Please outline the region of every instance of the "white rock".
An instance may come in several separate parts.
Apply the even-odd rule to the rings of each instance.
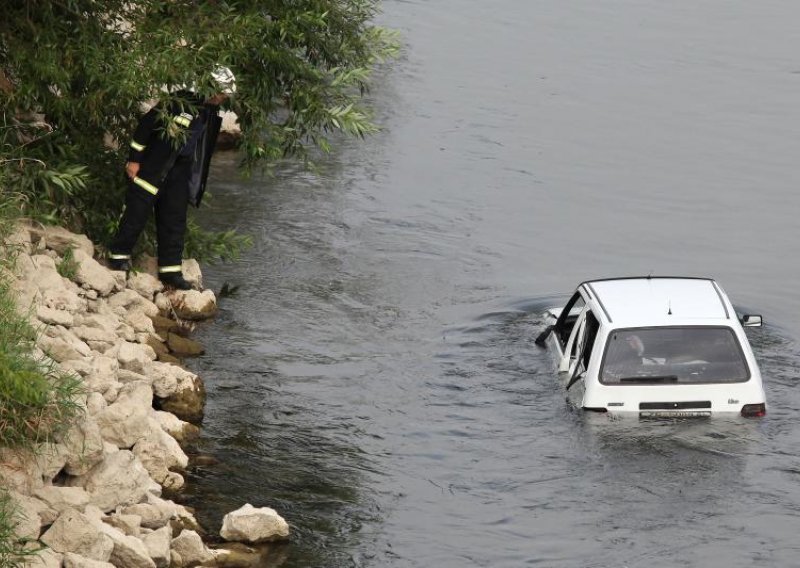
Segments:
[[[13,490],[8,492],[13,503],[16,514],[13,519],[16,524],[14,531],[16,537],[20,539],[28,539],[35,540],[39,538],[42,523],[41,514],[46,511],[47,505],[38,499],[24,495]]]
[[[64,555],[63,562],[63,568],[116,568],[113,564],[90,559],[84,557],[73,553],[68,553]]]
[[[76,374],[85,377],[93,371],[92,363],[93,359],[91,358],[77,359],[66,361],[60,364],[61,370],[74,372]]]
[[[152,301],[155,296],[155,294],[163,290],[163,284],[154,276],[145,272],[140,272],[136,273],[133,273],[129,276],[127,285],[131,289],[135,291],[147,300]]]
[[[162,429],[179,442],[183,441],[197,433],[197,427],[180,419],[172,413],[163,411],[154,411],[154,417]]]
[[[49,483],[65,467],[69,454],[69,450],[64,444],[41,444],[37,446],[36,457],[37,465],[44,481]]]
[[[88,345],[70,333],[65,333],[55,337],[43,334],[38,337],[37,344],[47,356],[60,363],[71,360],[80,359],[91,356],[92,352]],[[48,332],[52,329],[65,329],[64,328],[50,328]]]
[[[175,291],[168,294],[171,301],[173,309],[179,318],[193,321],[207,319],[214,316],[217,310],[216,298],[212,290],[205,290],[201,292],[196,290],[189,290],[187,291]]]
[[[154,303],[149,301],[133,290],[125,289],[109,298],[108,303],[109,307],[113,309],[120,308],[129,309],[137,308],[141,309],[144,313],[150,317],[154,316],[158,314],[158,309]]]
[[[121,505],[131,505],[142,502],[146,497],[152,482],[147,472],[137,458],[129,450],[122,450],[106,456],[104,461],[96,466],[87,475],[70,479],[67,484],[74,486],[83,486],[90,494],[92,504],[104,511],[109,511]]]
[[[175,440],[168,434],[153,420],[147,437],[141,438],[134,446],[132,450],[155,481],[163,484],[169,473],[169,468],[186,468],[188,464],[188,458]]]
[[[74,257],[78,265],[76,276],[77,282],[97,291],[102,296],[106,296],[112,292],[116,286],[116,280],[110,271],[105,267],[101,265],[89,254],[82,250],[74,250]]]
[[[88,517],[74,510],[68,510],[61,514],[48,531],[42,536],[41,541],[57,552],[64,553],[72,552],[90,559],[105,562],[109,560],[113,549],[113,543],[109,537],[95,527]]]
[[[162,293],[157,293],[155,297],[154,302],[160,314],[168,316],[168,317],[172,315],[172,302],[166,294]]]
[[[41,291],[41,304],[48,307],[59,310],[65,310],[74,313],[78,313],[88,308],[86,300],[80,298],[76,290],[68,286],[64,286],[59,288],[48,288]],[[62,278],[62,281],[68,284],[73,284],[67,281]]]
[[[68,452],[65,465],[65,470],[69,475],[78,476],[86,474],[103,459],[104,453],[102,436],[98,425],[95,419],[86,415],[83,420],[77,421],[64,436],[62,441]]]
[[[117,378],[120,383],[125,384],[137,382],[140,382],[148,384],[152,384],[152,377],[146,374],[142,374],[132,371],[125,369],[120,369],[117,374]]]
[[[156,568],[155,564],[151,558],[147,549],[143,542],[137,538],[125,534],[118,529],[100,520],[90,518],[90,520],[98,529],[109,537],[113,543],[113,549],[110,558],[110,562],[118,568]]]
[[[289,527],[285,520],[273,509],[268,507],[256,508],[248,503],[239,509],[224,516],[222,528],[220,534],[224,540],[250,543],[252,544],[269,541],[284,539],[289,536]]]
[[[43,486],[42,477],[36,462],[35,456],[28,451],[14,451],[4,448],[0,448],[0,487],[15,490],[23,494],[29,495],[36,489]]]
[[[104,393],[117,384],[117,376],[119,368],[119,363],[117,359],[104,355],[95,355],[91,361],[91,371],[83,378],[87,389],[91,392],[95,392]]]
[[[178,555],[176,568],[181,568],[193,566],[204,563],[212,558],[212,554],[204,544],[200,536],[197,532],[190,530],[183,530],[180,535],[173,539],[171,543],[171,550]]]
[[[36,317],[42,322],[46,324],[59,325],[66,327],[71,327],[74,323],[74,315],[69,311],[62,309],[56,309],[48,307],[44,305],[39,305],[36,310]]]
[[[85,314],[78,318],[76,318],[78,324],[90,328],[98,329],[107,334],[106,340],[110,334],[112,337],[120,323],[120,318],[115,314],[109,310],[104,313]]]
[[[141,526],[142,518],[138,515],[134,515],[118,513],[119,514],[113,514],[103,519],[104,522],[130,536],[140,538],[141,536]]]
[[[156,360],[156,355],[154,350],[150,346],[136,343],[124,342],[119,345],[118,359],[121,367],[139,373],[143,373],[148,367],[151,361]]]
[[[107,408],[108,404],[104,398],[100,393],[95,392],[88,394],[87,401],[87,411],[90,416],[95,417],[106,408]]]
[[[141,518],[142,527],[153,529],[157,529],[168,525],[169,521],[177,514],[177,509],[174,503],[153,497],[148,497],[148,503],[142,503],[122,508],[121,512],[125,514],[135,514]]]
[[[179,385],[184,385],[185,389],[192,382],[196,375],[178,366],[167,363],[155,361],[148,366],[147,373],[152,379],[152,386],[157,397],[162,398],[166,398],[176,393],[179,389]]]
[[[37,287],[43,293],[47,290],[55,290],[70,289],[68,281],[59,274],[54,259],[46,255],[34,255],[30,257],[30,263],[26,262],[22,263],[17,267],[20,275],[24,280]]]
[[[203,289],[202,273],[198,262],[194,259],[187,259],[182,262],[182,273],[185,279],[195,287],[198,289]]]
[[[71,509],[79,511],[83,511],[90,502],[90,495],[83,488],[77,487],[45,486],[35,491],[34,495],[49,507],[54,510],[59,514]]]
[[[148,420],[153,394],[151,387],[145,383],[131,383],[124,386],[116,401],[97,415],[97,423],[104,440],[113,444],[120,448],[129,448],[148,435],[152,426]]]
[[[43,548],[34,555],[27,558],[26,557],[25,568],[62,568],[63,555],[48,548]]]
[[[5,240],[3,246],[19,254],[29,254],[32,249],[32,241],[30,231],[30,226],[23,223],[19,223],[14,228],[10,235]]]
[[[149,553],[151,558],[156,564],[157,568],[165,568],[169,566],[170,558],[170,551],[172,536],[172,530],[170,525],[167,525],[151,533],[144,535],[142,539]]]
[[[126,323],[132,327],[135,333],[155,333],[155,330],[152,319],[143,312],[141,308],[135,308],[128,311],[126,319],[125,318]]]
[[[75,234],[60,226],[47,226],[42,228],[38,227],[32,227],[28,230],[38,239],[43,239],[46,247],[55,251],[61,256],[69,249],[73,249],[73,252],[79,250],[90,256],[94,254],[94,247],[88,236],[81,234]]]

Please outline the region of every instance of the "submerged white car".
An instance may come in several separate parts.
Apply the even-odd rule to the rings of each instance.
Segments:
[[[746,417],[763,416],[766,412],[766,402],[760,371],[742,326],[761,326],[761,316],[745,315],[740,320],[725,292],[713,279],[678,277],[636,277],[588,281],[581,284],[564,307],[548,309],[545,315],[549,327],[535,340],[540,345],[550,342],[556,354],[559,370],[570,400],[585,410],[652,417],[708,416],[719,413],[736,413]]]

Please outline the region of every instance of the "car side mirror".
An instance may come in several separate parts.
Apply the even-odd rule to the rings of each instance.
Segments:
[[[763,320],[761,315],[753,315],[747,314],[749,315],[742,315],[741,322],[744,327],[759,327],[763,325]]]

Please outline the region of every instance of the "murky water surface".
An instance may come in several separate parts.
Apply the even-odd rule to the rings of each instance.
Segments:
[[[737,1],[385,0],[384,24],[401,30],[407,48],[393,70],[383,74],[369,97],[384,131],[366,142],[346,142],[313,173],[287,164],[271,179],[240,180],[231,154],[215,157],[212,202],[199,219],[208,228],[238,228],[253,235],[256,244],[241,262],[207,269],[207,285],[218,290],[226,282],[240,287],[236,296],[222,300],[220,317],[197,333],[209,353],[191,364],[205,378],[210,396],[200,449],[220,462],[191,469],[189,499],[212,530],[218,528],[222,513],[246,503],[277,508],[292,522],[293,542],[274,550],[265,565],[287,567],[751,566],[796,566],[800,547],[800,475],[796,337],[800,336],[797,246],[800,58],[800,5],[793,1]],[[750,334],[765,377],[771,413],[762,421],[616,422],[569,408],[554,378],[549,355],[533,346],[543,311],[588,278],[651,273],[715,276],[739,306],[764,315],[770,325]]]

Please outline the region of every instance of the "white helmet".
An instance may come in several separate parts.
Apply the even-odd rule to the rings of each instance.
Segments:
[[[212,72],[212,76],[220,87],[220,92],[229,95],[235,94],[236,90],[235,77],[229,67],[219,66]]]

